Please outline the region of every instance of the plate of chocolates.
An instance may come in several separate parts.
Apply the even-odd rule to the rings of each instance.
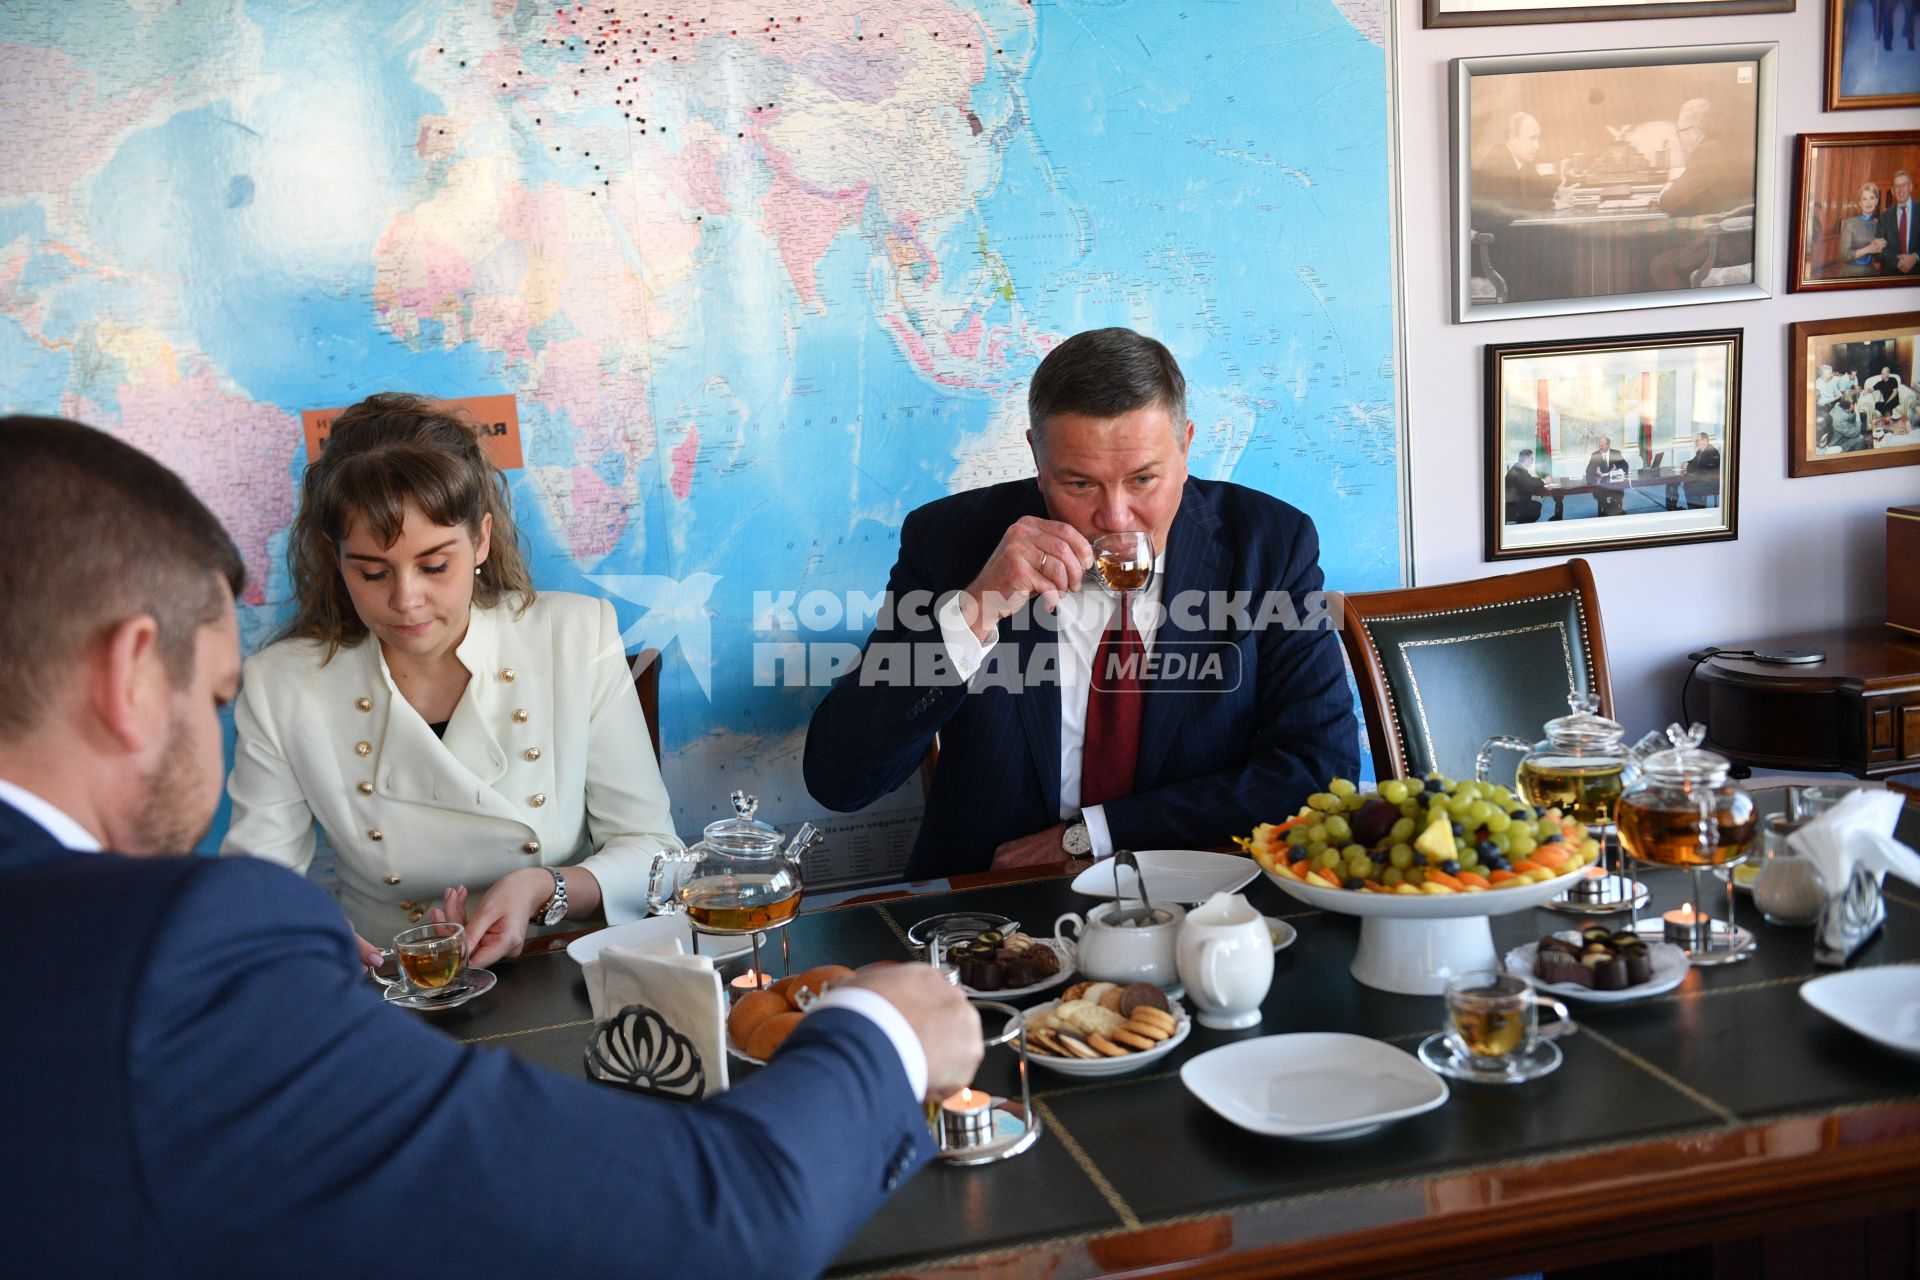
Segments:
[[[1506,966],[1512,972],[1531,977],[1540,989],[1557,996],[1598,1003],[1630,1001],[1668,992],[1681,985],[1691,964],[1682,948],[1663,942],[1648,942],[1629,931],[1616,931],[1592,924],[1580,931],[1557,931],[1507,953]]]
[[[946,959],[956,967],[959,986],[971,996],[1001,1000],[1047,990],[1064,983],[1074,973],[1073,947],[1055,940],[1034,938],[1024,933],[987,930],[948,951]]]

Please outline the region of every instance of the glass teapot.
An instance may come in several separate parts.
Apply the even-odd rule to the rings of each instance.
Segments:
[[[685,912],[697,928],[708,933],[748,933],[783,926],[796,912],[803,889],[803,857],[824,837],[811,823],[805,823],[786,845],[778,829],[756,819],[757,798],[735,789],[730,796],[736,815],[707,825],[702,841],[685,850],[656,853],[649,881],[648,906],[662,914]],[[685,872],[670,878],[668,867],[683,864]]]
[[[1615,803],[1639,772],[1621,725],[1598,714],[1598,700],[1590,693],[1575,692],[1569,698],[1570,713],[1545,724],[1546,739],[1534,744],[1505,734],[1485,740],[1476,758],[1475,777],[1480,782],[1490,781],[1492,753],[1500,747],[1524,753],[1516,771],[1516,788],[1528,804],[1540,809],[1559,808],[1564,814],[1592,827],[1612,822]]]
[[[1623,846],[1633,855],[1649,863],[1689,867],[1726,864],[1746,856],[1759,824],[1753,798],[1729,780],[1730,761],[1701,747],[1706,728],[1698,723],[1683,729],[1677,722],[1665,731],[1666,750],[1659,734],[1650,734],[1635,748],[1642,776],[1621,795],[1615,807],[1615,820]]]

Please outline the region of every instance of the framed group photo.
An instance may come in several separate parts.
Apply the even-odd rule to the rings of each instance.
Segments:
[[[1486,347],[1486,559],[1497,560],[1733,539],[1737,533],[1741,329],[1613,338],[1492,345]]]
[[[1916,204],[1914,182],[1920,171],[1920,129],[1894,132],[1800,134],[1796,160],[1793,240],[1795,251],[1791,290],[1799,291],[1909,286],[1920,284],[1920,204]]]
[[[1920,397],[1915,393],[1916,343],[1920,338],[1920,311],[1792,323],[1789,334],[1789,476],[1799,477],[1920,464]]]
[[[1579,22],[1793,12],[1797,0],[1424,0],[1423,25],[1427,27],[1478,26],[1556,22]]]
[[[1920,51],[1916,51],[1916,36],[1920,18],[1913,0],[1827,0],[1825,108],[1829,110],[1890,108],[1920,106]]]
[[[1454,319],[1477,321],[1741,300],[1771,296],[1774,255],[1774,86],[1777,46],[1767,43],[1455,59],[1453,66],[1452,105]]]

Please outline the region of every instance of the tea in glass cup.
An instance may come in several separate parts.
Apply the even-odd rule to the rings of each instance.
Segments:
[[[1459,1057],[1481,1071],[1518,1070],[1542,1038],[1555,1038],[1574,1029],[1570,1014],[1562,1002],[1537,994],[1526,978],[1492,969],[1460,973],[1449,980],[1445,989],[1446,1021],[1443,1031],[1450,1049]],[[1537,1018],[1540,1006],[1552,1008],[1556,1020],[1542,1032]]]
[[[409,928],[394,937],[394,948],[399,964],[399,981],[402,986],[416,994],[431,995],[442,992],[454,984],[461,970],[465,955],[464,927],[456,922],[434,922]]]
[[[1119,594],[1142,591],[1149,585],[1153,570],[1153,549],[1150,537],[1144,531],[1128,531],[1104,535],[1094,539],[1091,545],[1094,555],[1093,571],[1104,586]]]

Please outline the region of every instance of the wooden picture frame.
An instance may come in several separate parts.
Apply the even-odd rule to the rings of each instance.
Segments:
[[[1920,173],[1920,130],[1805,134],[1798,136],[1795,168],[1792,237],[1794,247],[1791,292],[1920,286],[1920,201],[1914,201],[1914,180]],[[1900,268],[1893,198],[1903,174],[1910,202],[1907,227],[1910,251],[1905,271]],[[1876,194],[1876,212],[1871,221],[1860,216],[1870,186]],[[1878,242],[1883,250],[1862,256],[1848,252],[1852,248],[1866,249]]]
[[[1864,7],[1874,23],[1871,30],[1858,25],[1863,6],[1854,0],[1851,8],[1856,24],[1848,30],[1849,5],[1847,0],[1827,0],[1825,99],[1826,111],[1920,106],[1920,58],[1911,42],[1920,39],[1920,16],[1910,4],[1904,8],[1905,26],[1897,33],[1892,25],[1900,6],[1887,0],[1873,0]]]
[[[1737,538],[1740,395],[1743,330],[1718,330],[1490,345],[1485,348],[1485,558],[1495,560],[1569,555]]]
[[[1788,390],[1789,415],[1788,472],[1794,478],[1920,464],[1920,392],[1916,392],[1916,348],[1920,348],[1920,311],[1792,323],[1789,329]],[[1885,376],[1875,366],[1887,370],[1896,380],[1891,402],[1886,395]]]
[[[1453,318],[1465,322],[1760,299],[1773,295],[1775,209],[1774,106],[1778,45],[1757,43],[1455,59],[1452,66]]]
[[[1617,0],[1595,3],[1590,0],[1423,0],[1423,27],[1431,28],[1717,16],[1794,12],[1798,0]]]

